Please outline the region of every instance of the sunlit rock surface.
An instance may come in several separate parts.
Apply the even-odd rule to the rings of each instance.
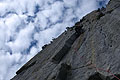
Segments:
[[[120,49],[120,1],[118,0],[111,0],[108,4],[106,8],[102,8],[92,12],[84,17],[78,22],[73,27],[69,28],[62,34],[58,37],[59,38],[54,39],[52,43],[45,46],[44,46],[43,50],[36,55],[19,70],[16,73],[18,74],[11,80],[94,80],[119,80],[120,76]]]

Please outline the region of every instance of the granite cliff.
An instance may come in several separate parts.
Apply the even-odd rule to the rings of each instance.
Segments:
[[[53,40],[54,41],[50,44],[43,46],[43,50],[41,51],[16,72],[17,75],[12,79],[10,80],[120,80],[120,30],[120,0],[111,0],[108,4],[106,8],[102,8],[94,11],[85,16],[78,22],[72,27],[69,28],[57,38]]]

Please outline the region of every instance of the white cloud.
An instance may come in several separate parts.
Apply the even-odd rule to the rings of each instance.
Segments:
[[[0,80],[4,80],[5,79],[5,80],[9,80],[9,79],[5,79],[5,78],[10,78],[13,77],[15,75],[15,72],[20,67],[21,64],[16,64],[19,63],[19,60],[20,60],[21,56],[23,56],[20,54],[18,53],[11,55],[8,52],[7,53],[6,52],[4,53],[4,51],[0,51],[0,53],[1,55],[0,55],[0,65],[2,66],[0,67]],[[14,70],[11,70],[11,69],[14,69]],[[12,74],[9,74],[12,73]],[[15,67],[13,68],[13,67]],[[16,67],[16,68],[15,68]],[[10,69],[10,70],[9,69]],[[14,72],[13,71],[14,71]],[[9,73],[10,72],[10,73]]]
[[[13,53],[25,51],[23,50],[29,48],[30,44],[30,43],[32,39],[31,36],[32,38],[33,29],[34,31],[34,26],[30,23],[27,27],[21,30],[17,36],[15,41],[14,42],[10,42],[9,41],[8,46],[12,49]]]
[[[79,0],[70,0],[72,1],[67,0],[63,0],[65,6],[70,7],[74,7],[78,5],[76,5],[78,1]]]
[[[44,30],[46,28],[48,21],[46,16],[41,12],[38,14],[37,13],[37,18],[35,20],[35,25],[41,29],[39,30]]]
[[[32,57],[39,51],[40,51],[42,46],[47,43],[48,43],[52,40],[53,36],[54,38],[61,34],[65,29],[67,27],[73,26],[74,23],[80,19],[85,15],[93,10],[98,9],[96,8],[100,7],[97,3],[102,0],[59,0],[55,1],[57,0],[0,0],[0,66],[0,80],[8,80],[14,76],[16,71],[26,62]],[[103,0],[101,1],[105,1],[105,5],[108,1],[109,0]]]

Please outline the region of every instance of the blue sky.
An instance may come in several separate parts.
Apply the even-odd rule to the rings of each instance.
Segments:
[[[66,27],[71,27],[85,15],[89,13],[94,10],[106,5],[107,4],[109,0],[0,0],[0,46],[0,80],[8,80],[14,76],[16,71],[32,57],[43,48],[40,48],[45,44],[49,43],[54,38],[58,37],[62,32],[66,30]]]

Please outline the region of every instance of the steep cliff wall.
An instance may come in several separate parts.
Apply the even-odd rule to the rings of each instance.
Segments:
[[[50,44],[46,46],[44,46],[42,51],[40,52],[28,62],[19,70],[16,73],[18,74],[11,80],[120,80],[120,53],[120,0],[112,0],[108,3],[107,8],[104,8],[94,11],[84,17],[72,27],[68,29]]]

